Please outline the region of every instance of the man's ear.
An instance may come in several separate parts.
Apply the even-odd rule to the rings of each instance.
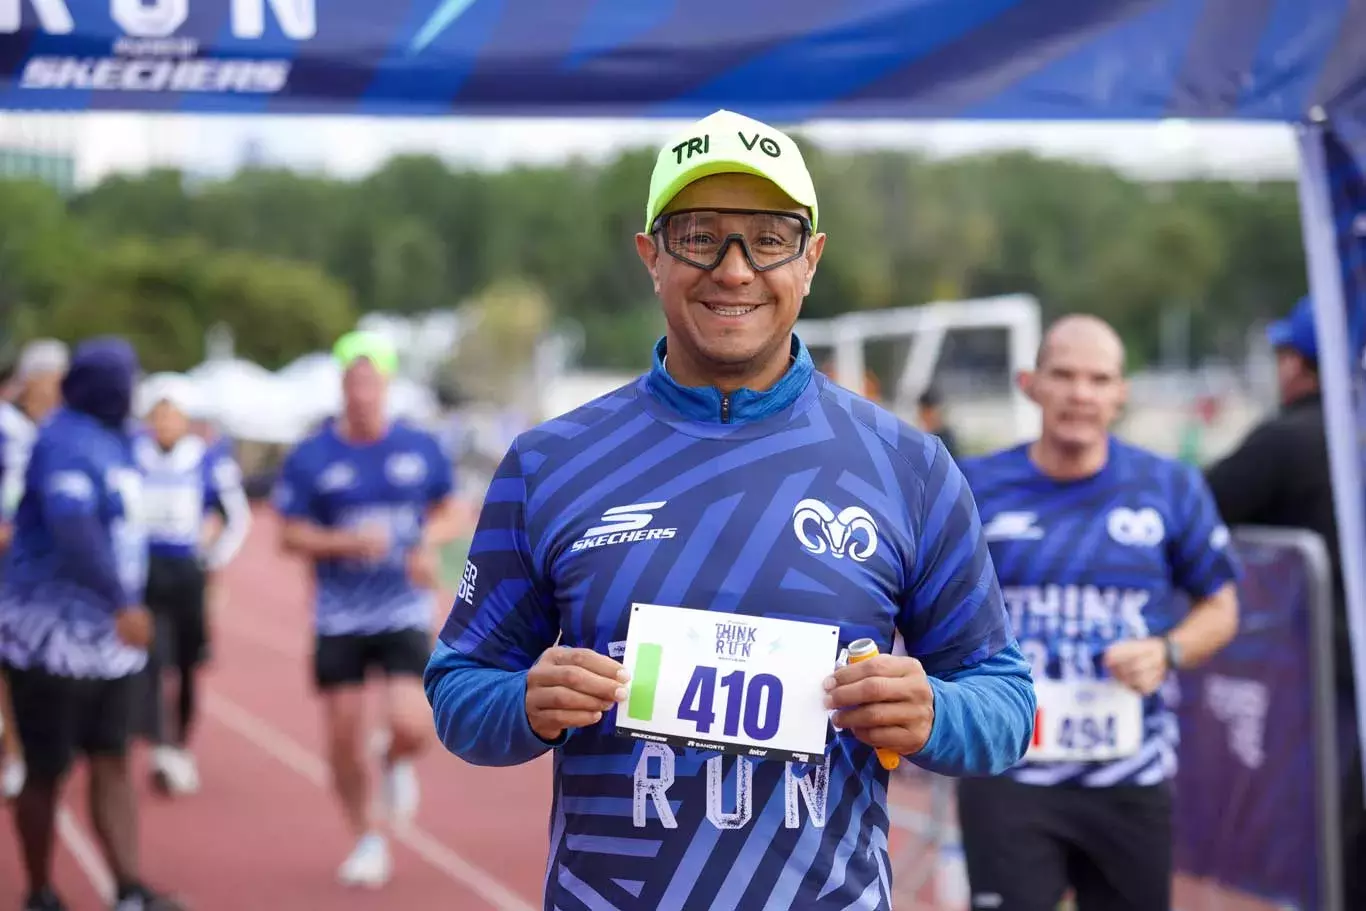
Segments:
[[[809,295],[817,266],[822,255],[826,239],[826,234],[815,234],[810,238],[804,256],[807,268],[803,291],[803,296]]]
[[[658,272],[659,260],[659,249],[653,234],[637,233],[635,239],[638,255],[651,277],[655,293],[658,294],[660,290],[660,281]]]

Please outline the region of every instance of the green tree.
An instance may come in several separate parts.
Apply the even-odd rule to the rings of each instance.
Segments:
[[[273,370],[308,352],[329,348],[339,336],[354,327],[359,314],[349,290],[315,265],[239,252],[212,256],[206,264],[204,294],[205,327],[221,321],[233,329],[239,355]]]
[[[1089,298],[1104,303],[1104,313],[1127,339],[1131,360],[1138,364],[1158,355],[1161,312],[1182,308],[1200,314],[1210,305],[1205,292],[1222,265],[1224,253],[1221,238],[1209,219],[1197,210],[1166,206],[1139,213],[1123,236],[1114,239],[1098,252],[1088,272],[1092,286]]]
[[[195,304],[202,292],[206,251],[190,240],[168,246],[134,238],[104,248],[85,263],[81,271],[63,286],[49,306],[27,312],[24,335],[50,334],[73,343],[93,335],[122,334],[136,347],[145,370],[183,370],[196,364],[202,355],[202,323]]]
[[[543,290],[528,281],[505,280],[491,286],[464,307],[470,326],[460,338],[447,370],[462,395],[507,406],[528,404],[528,396],[534,394],[534,366],[537,347],[550,329],[552,316],[551,305]]]
[[[196,201],[188,192],[183,175],[179,171],[171,169],[154,169],[140,175],[111,175],[89,191],[74,198],[71,204],[71,212],[95,233],[111,236],[141,236],[157,238],[186,237],[196,230]]]
[[[22,335],[50,334],[73,342],[98,334],[122,334],[135,345],[147,370],[184,370],[202,361],[205,331],[216,322],[224,322],[235,331],[239,353],[268,367],[278,367],[305,352],[326,346],[355,323],[358,314],[347,290],[316,267],[247,253],[214,251],[197,241],[155,242],[135,238],[106,247],[60,289],[49,306],[26,309],[21,322]]]
[[[161,333],[167,362],[197,356],[200,343],[185,341],[215,319],[226,318],[261,356],[279,362],[310,350],[366,310],[410,312],[467,306],[488,289],[523,283],[541,289],[550,324],[581,327],[585,367],[642,367],[663,324],[632,240],[639,231],[655,150],[636,148],[600,164],[578,161],[492,172],[452,166],[430,155],[398,156],[358,181],[255,167],[218,181],[191,180],[169,169],[111,177],[67,204],[43,184],[8,183],[0,203],[0,317],[13,335],[60,323],[69,332],[125,326],[153,345]],[[912,305],[938,298],[1027,292],[1041,299],[1047,319],[1069,310],[1097,313],[1118,325],[1138,363],[1158,353],[1161,314],[1176,307],[1191,314],[1194,354],[1239,354],[1249,324],[1281,314],[1306,287],[1295,186],[1288,182],[1139,182],[1107,168],[1013,152],[942,161],[892,152],[847,153],[816,149],[801,139],[820,193],[826,249],[802,316],[821,319],[852,310]],[[985,360],[995,355],[970,340],[955,349]],[[289,307],[265,301],[278,286],[293,304]]]
[[[13,335],[23,336],[23,324],[28,315],[46,306],[77,268],[88,261],[88,252],[80,226],[69,219],[65,202],[53,187],[36,180],[0,181],[0,319]]]
[[[445,307],[452,301],[447,297],[450,292],[446,271],[446,247],[426,222],[410,217],[395,220],[385,225],[385,230],[374,237],[372,274],[373,292],[371,303],[374,309],[412,313],[425,312]]]

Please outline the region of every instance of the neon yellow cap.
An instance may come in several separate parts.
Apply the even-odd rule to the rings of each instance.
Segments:
[[[813,232],[817,224],[817,203],[814,185],[799,148],[789,136],[757,120],[727,110],[719,110],[694,124],[665,143],[658,156],[652,176],[646,211],[646,232],[650,231],[654,220],[684,187],[701,178],[720,173],[747,173],[770,180],[796,202],[810,209]]]
[[[368,359],[383,376],[392,376],[398,369],[398,355],[395,345],[387,338],[377,333],[361,330],[357,330],[344,335],[334,344],[333,355],[345,371],[360,358]]]

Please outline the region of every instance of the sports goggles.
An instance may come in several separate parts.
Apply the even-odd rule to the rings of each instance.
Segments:
[[[661,237],[665,252],[674,258],[709,272],[722,262],[731,243],[738,243],[749,265],[757,272],[769,271],[794,261],[804,255],[812,229],[810,220],[797,213],[732,209],[687,209],[662,214],[654,221],[653,232]]]

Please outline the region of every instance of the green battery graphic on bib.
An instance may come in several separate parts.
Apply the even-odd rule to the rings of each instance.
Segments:
[[[662,646],[656,643],[641,643],[637,648],[635,665],[632,671],[632,683],[627,710],[630,718],[643,721],[652,721],[655,698],[663,651]]]

